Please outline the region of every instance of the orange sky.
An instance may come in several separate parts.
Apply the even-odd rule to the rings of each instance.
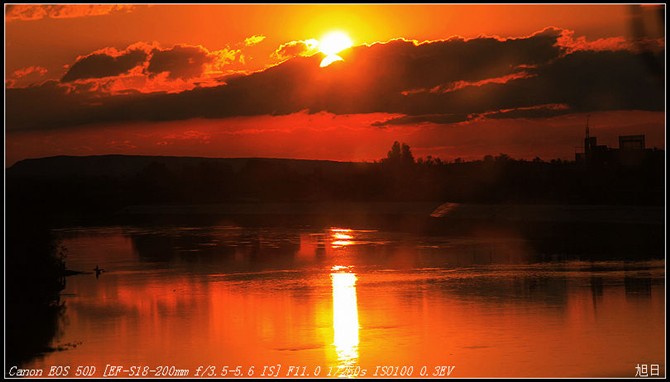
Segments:
[[[476,158],[505,151],[514,157],[571,158],[580,142],[586,113],[592,113],[594,129],[625,134],[645,133],[649,146],[664,147],[663,80],[655,77],[653,57],[664,56],[663,28],[659,25],[657,7],[616,5],[395,5],[5,5],[6,166],[24,158],[62,154],[79,155],[114,153],[172,155],[293,157],[344,160],[374,160],[382,157],[394,140],[405,139],[419,156]],[[355,47],[342,53],[344,60],[324,69],[313,68],[303,41],[320,38],[334,29],[349,34]],[[646,61],[632,59],[642,49],[656,55]],[[630,87],[641,94],[626,94]],[[416,40],[406,44],[393,39]]]

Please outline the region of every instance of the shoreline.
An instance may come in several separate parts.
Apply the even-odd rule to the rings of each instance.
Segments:
[[[613,205],[520,204],[483,204],[424,202],[283,202],[260,203],[241,203],[191,204],[159,205],[136,205],[125,207],[115,213],[116,217],[212,215],[225,217],[230,216],[298,216],[313,217],[317,216],[330,217],[369,217],[373,218],[390,217],[424,218],[432,220],[457,221],[476,221],[530,223],[566,223],[570,222],[591,223],[663,224],[665,219],[663,206]]]

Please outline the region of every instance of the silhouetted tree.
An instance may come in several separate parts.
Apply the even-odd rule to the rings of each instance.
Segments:
[[[435,157],[435,158],[430,155],[428,155],[425,159],[421,157],[416,160],[416,164],[427,167],[431,167],[440,166],[444,164],[444,163],[439,157]]]
[[[381,161],[390,164],[414,164],[414,158],[411,152],[409,145],[395,141],[391,149],[388,153],[386,158]]]
[[[414,163],[414,159],[409,146],[403,142],[402,147],[402,161],[410,163]]]
[[[504,153],[500,153],[499,155],[495,157],[495,161],[498,162],[507,162],[513,159],[509,156],[510,155]]]

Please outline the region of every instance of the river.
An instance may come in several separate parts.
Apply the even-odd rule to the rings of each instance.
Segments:
[[[245,227],[223,223],[206,225],[167,225],[79,227],[56,230],[67,252],[67,267],[87,273],[68,277],[62,296],[66,308],[53,346],[64,349],[35,358],[26,368],[69,367],[69,377],[78,372],[100,377],[114,365],[121,376],[206,376],[247,377],[278,376],[451,377],[633,377],[643,369],[665,375],[665,264],[663,259],[615,260],[539,253],[524,237],[509,232],[503,235],[429,235],[343,226]],[[105,269],[96,276],[93,268]]]

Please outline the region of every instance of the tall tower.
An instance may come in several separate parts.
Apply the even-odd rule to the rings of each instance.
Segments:
[[[588,141],[589,139],[589,124],[590,114],[588,115],[587,116],[586,126],[585,131],[585,140]]]
[[[593,150],[597,144],[597,137],[590,137],[590,127],[589,125],[590,115],[587,115],[586,128],[585,128],[584,151],[584,155],[587,162],[591,161],[593,152]]]

